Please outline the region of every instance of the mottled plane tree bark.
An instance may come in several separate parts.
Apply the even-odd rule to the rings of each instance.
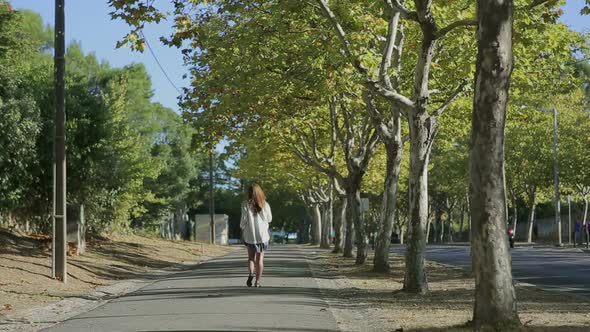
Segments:
[[[507,330],[521,325],[517,312],[516,296],[512,278],[511,259],[506,231],[507,221],[506,189],[504,151],[506,110],[509,99],[510,78],[513,68],[512,31],[513,25],[513,0],[477,0],[478,31],[477,38],[478,49],[475,79],[475,88],[470,147],[470,212],[473,225],[471,242],[473,270],[475,278],[475,302],[473,320],[476,330],[490,329],[495,330]]]

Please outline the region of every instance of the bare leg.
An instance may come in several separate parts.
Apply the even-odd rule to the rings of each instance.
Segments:
[[[256,253],[256,285],[259,286],[260,282],[260,281],[264,267],[264,261],[263,263],[264,256],[264,252],[259,252],[261,253]]]
[[[250,275],[253,275],[255,271],[255,258],[256,252],[253,248],[249,247],[247,247],[248,253],[248,270]]]
[[[254,249],[248,246],[247,248],[248,254],[248,268],[249,274],[247,282],[247,286],[250,287],[253,285],[251,283],[255,269],[255,257],[256,253]]]

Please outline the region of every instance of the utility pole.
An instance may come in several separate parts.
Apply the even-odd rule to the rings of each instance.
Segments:
[[[571,246],[572,242],[572,237],[571,226],[572,222],[571,215],[571,195],[569,192],[567,197],[568,201],[568,241]]]
[[[65,70],[65,27],[64,0],[55,0],[55,44],[54,67],[55,107],[54,140],[53,190],[53,216],[52,221],[53,227],[52,248],[52,277],[61,281],[67,284],[67,260],[66,251],[67,247],[66,230],[66,166],[65,143],[65,84],[64,80]]]
[[[215,237],[214,206],[214,181],[213,158],[213,149],[211,149],[209,155],[209,197],[210,203],[209,201],[210,223],[210,232],[211,230],[210,239],[210,243],[215,245]]]
[[[553,113],[553,141],[554,163],[554,194],[555,216],[555,222],[557,227],[558,239],[557,245],[562,247],[562,243],[561,214],[560,204],[559,181],[558,156],[558,142],[557,133],[558,129],[557,118],[557,109],[553,108],[553,109],[536,108],[536,110],[546,113]]]
[[[557,109],[553,107],[552,111],[553,115],[553,139],[554,161],[554,186],[555,194],[554,192],[555,206],[555,219],[558,229],[558,245],[562,247],[562,240],[561,217],[560,204],[559,181],[558,158],[558,152],[557,129]]]

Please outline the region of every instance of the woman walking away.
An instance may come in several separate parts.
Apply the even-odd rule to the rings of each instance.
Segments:
[[[258,184],[252,184],[248,189],[248,199],[242,203],[242,213],[240,226],[243,234],[243,239],[248,251],[248,264],[249,274],[246,285],[251,288],[255,270],[255,287],[261,287],[260,281],[263,270],[264,251],[268,249],[269,235],[269,224],[272,219],[271,209],[269,205],[266,201],[264,193]]]

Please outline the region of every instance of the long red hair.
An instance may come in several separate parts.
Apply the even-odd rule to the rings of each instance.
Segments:
[[[248,201],[255,213],[259,213],[264,207],[266,199],[265,195],[261,188],[258,184],[254,183],[249,187],[248,192]]]

